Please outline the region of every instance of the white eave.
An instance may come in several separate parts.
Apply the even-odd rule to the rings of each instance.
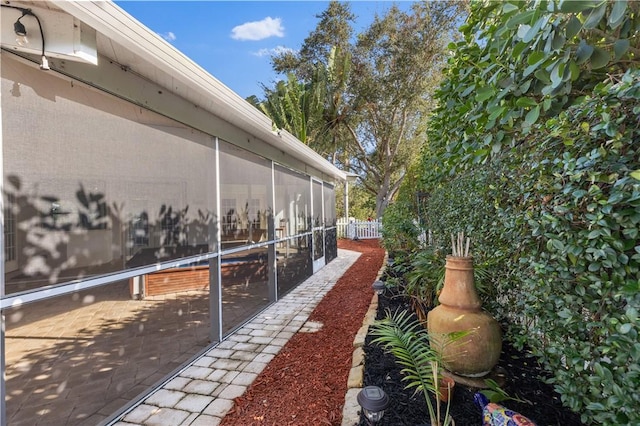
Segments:
[[[75,17],[96,30],[98,34],[127,50],[135,59],[123,64],[138,74],[193,103],[212,114],[234,125],[261,140],[285,152],[321,172],[343,182],[347,179],[346,173],[338,169],[314,151],[286,131],[282,131],[278,134],[272,131],[272,121],[266,116],[158,35],[142,24],[111,1],[79,1],[51,0],[56,7]],[[101,52],[111,57],[118,52]],[[120,62],[120,57],[113,60]]]

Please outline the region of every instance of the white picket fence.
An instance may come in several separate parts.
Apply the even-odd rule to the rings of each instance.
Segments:
[[[373,239],[381,237],[381,222],[377,221],[364,221],[341,218],[337,220],[337,230],[338,238],[363,239]]]

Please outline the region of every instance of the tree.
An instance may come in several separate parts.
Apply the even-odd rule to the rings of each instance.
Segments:
[[[346,142],[349,137],[344,125],[354,119],[353,106],[349,102],[349,80],[351,75],[353,24],[356,20],[348,4],[331,1],[326,10],[315,16],[320,19],[317,26],[304,41],[299,52],[286,52],[272,56],[272,64],[275,71],[285,74],[294,74],[322,103],[321,109],[317,110],[312,135],[306,143],[315,150],[334,164],[348,171],[349,157],[349,148]]]
[[[312,148],[330,160],[335,165],[348,170],[350,162],[349,135],[346,130],[356,119],[354,106],[349,102],[351,98],[348,90],[351,71],[352,56],[350,52],[335,47],[330,50],[326,66],[322,63],[317,64],[313,82],[317,94],[323,106],[316,123],[315,133]]]
[[[316,86],[299,82],[293,74],[289,73],[286,80],[277,81],[274,89],[270,89],[263,85],[265,100],[261,102],[252,97],[250,101],[267,116],[271,118],[276,129],[285,129],[305,144],[309,144],[309,132],[310,124],[320,112],[321,104],[316,93]]]
[[[406,174],[409,164],[417,158],[416,153],[425,141],[425,125],[428,113],[433,105],[431,94],[439,83],[441,70],[446,62],[446,48],[465,5],[458,2],[423,2],[414,4],[410,13],[405,13],[394,6],[383,17],[375,19],[373,23],[364,33],[359,35],[354,54],[354,69],[351,82],[359,118],[359,126],[349,128],[356,151],[352,169],[363,177],[363,184],[376,198],[376,214],[380,217],[397,192]]]
[[[466,9],[465,2],[416,2],[408,13],[394,6],[382,17],[377,16],[371,26],[353,42],[351,38],[353,17],[347,4],[331,2],[317,27],[305,40],[299,53],[289,53],[273,58],[274,70],[282,72],[292,72],[317,95],[322,99],[322,113],[317,121],[313,121],[314,129],[309,131],[308,144],[344,169],[358,174],[361,178],[360,182],[370,195],[376,198],[375,214],[379,217],[395,195],[419,146],[424,140],[424,123],[432,105],[430,93],[439,80],[440,71],[446,61],[446,46],[451,40],[459,19]]]
[[[334,47],[329,54],[327,64],[319,63],[313,67],[310,80],[306,82],[299,81],[291,71],[287,75],[287,79],[277,82],[273,90],[263,85],[265,99],[261,102],[255,95],[246,99],[272,119],[275,128],[286,130],[336,165],[348,164],[347,148],[344,142],[346,138],[342,135],[344,123],[350,119],[349,106],[345,101],[346,90],[350,73],[351,58],[350,54]]]
[[[351,11],[348,3],[340,3],[336,1],[331,1],[326,10],[315,17],[320,19],[317,26],[304,41],[299,53],[288,51],[271,57],[273,69],[277,72],[285,74],[292,72],[301,80],[308,81],[312,78],[316,64],[322,63],[326,65],[331,51],[336,48],[347,52],[350,47],[350,42],[353,35],[353,29],[351,25],[355,22],[355,17]]]

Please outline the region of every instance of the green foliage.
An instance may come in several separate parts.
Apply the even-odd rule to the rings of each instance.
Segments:
[[[316,86],[300,83],[293,74],[288,74],[287,80],[279,81],[273,90],[263,86],[265,93],[265,100],[256,105],[264,114],[271,118],[276,129],[281,129],[286,130],[304,143],[309,144],[308,130],[313,121],[320,113],[322,106],[318,98]],[[255,102],[255,98],[251,101]]]
[[[515,396],[510,396],[505,390],[501,388],[497,382],[491,379],[486,379],[485,384],[487,388],[479,391],[485,395],[490,402],[497,403],[510,400],[519,402],[532,404],[530,401],[521,399]]]
[[[374,323],[371,333],[375,338],[372,343],[379,343],[395,357],[398,364],[402,367],[403,381],[407,383],[406,387],[424,395],[432,425],[448,425],[452,423],[448,411],[448,404],[445,416],[441,422],[439,407],[435,411],[429,394],[438,395],[439,360],[438,353],[430,348],[428,332],[421,323],[411,316],[408,311],[397,311],[393,313],[388,312],[385,318]],[[436,402],[439,406],[439,400],[436,397]]]
[[[356,16],[351,12],[349,4],[336,1],[330,1],[326,9],[316,17],[319,21],[315,29],[311,31],[298,52],[286,51],[274,55],[271,59],[274,71],[284,74],[295,73],[298,78],[304,81],[308,81],[314,73],[314,64],[325,63],[331,51],[336,47],[344,51],[348,51],[354,31],[353,26]]]
[[[349,216],[362,220],[366,220],[368,218],[375,218],[375,197],[359,184],[349,186]]]
[[[444,282],[445,262],[445,255],[431,246],[429,246],[412,254],[411,269],[407,272],[406,277],[407,282],[404,291],[411,299],[413,309],[416,313],[421,321],[425,322],[428,311],[435,305],[437,295],[441,289]]]
[[[464,27],[465,41],[450,46],[453,52],[438,98],[440,103],[429,126],[428,141],[422,152],[420,180],[411,181],[407,192],[428,194],[424,217],[436,244],[443,246],[451,233],[463,231],[472,237],[474,258],[490,270],[485,305],[498,319],[511,319],[507,337],[518,345],[528,345],[553,376],[551,381],[567,406],[580,413],[584,422],[592,424],[640,424],[640,277],[640,119],[640,57],[640,3],[621,1],[525,1],[521,2],[476,2]]]
[[[370,194],[374,204],[374,217],[380,217],[394,198],[412,163],[419,145],[424,139],[426,118],[433,106],[432,94],[440,79],[440,72],[446,61],[446,46],[454,37],[460,16],[466,12],[464,2],[448,0],[435,2],[416,2],[408,12],[394,6],[375,18],[372,24],[354,37],[353,16],[347,3],[329,2],[327,9],[319,17],[320,21],[297,53],[287,52],[273,58],[274,70],[288,74],[288,81],[279,83],[275,90],[265,89],[267,99],[262,105],[277,127],[286,129],[306,142],[309,146],[341,168],[360,175],[359,184]],[[254,105],[261,103],[253,96],[250,100]]]
[[[420,223],[419,204],[417,196],[417,191],[413,185],[404,185],[399,188],[396,200],[385,211],[382,218],[382,245],[389,253],[395,255],[396,252],[408,253],[417,250],[420,246],[418,238],[422,231],[424,230]],[[415,183],[422,174],[421,163],[416,162],[409,169],[407,175],[407,181]]]
[[[410,202],[403,200],[399,200],[386,209],[383,216],[382,237],[382,245],[389,253],[402,252],[412,252],[418,248],[418,236],[420,232],[418,227],[414,220],[415,214],[414,206]]]
[[[364,220],[375,217],[375,200],[373,196],[359,185],[357,184],[349,183],[349,211],[348,216],[360,220]],[[336,213],[337,217],[346,217],[344,198],[344,185],[347,183],[340,183],[335,187],[336,201]]]
[[[494,2],[478,1],[473,3],[470,17],[462,28],[464,40],[449,46],[455,53],[449,64],[445,82],[441,87],[441,103],[431,130],[447,142],[446,161],[453,167],[465,167],[485,161],[491,156],[509,150],[519,142],[519,134],[529,134],[533,124],[554,116],[565,108],[580,101],[581,97],[608,75],[622,73],[639,65],[640,37],[638,30],[640,23],[640,3],[621,1],[528,1]]]
[[[547,198],[535,207],[527,217],[531,235],[525,242],[530,250],[521,258],[523,310],[525,316],[539,319],[537,327],[544,336],[547,344],[533,346],[555,372],[553,382],[566,404],[576,411],[586,409],[593,422],[623,424],[640,422],[640,413],[635,409],[640,403],[640,346],[638,313],[640,306],[640,183],[630,175],[640,166],[640,152],[636,142],[640,136],[640,72],[626,74],[618,84],[600,84],[580,108],[573,108],[546,123],[547,132],[538,134],[540,149],[532,159],[532,172],[539,177],[536,189]]]
[[[408,13],[393,5],[384,15],[375,18],[373,23],[359,35],[353,51],[354,65],[350,84],[352,97],[359,119],[358,126],[351,126],[355,151],[350,167],[362,177],[362,182],[376,197],[376,216],[381,216],[395,196],[413,161],[418,148],[424,140],[425,121],[433,106],[432,94],[441,78],[441,70],[446,62],[446,45],[454,39],[455,29],[461,15],[465,13],[464,3],[449,0],[436,2],[415,2]]]
[[[398,278],[403,281],[404,286],[404,277],[410,269],[410,265],[411,253],[404,251],[398,251],[396,252],[389,252],[389,265],[385,270],[389,276]]]

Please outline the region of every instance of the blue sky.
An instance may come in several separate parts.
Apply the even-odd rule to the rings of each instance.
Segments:
[[[152,30],[160,35],[223,83],[244,98],[253,95],[262,96],[261,82],[270,87],[278,77],[271,69],[270,56],[275,49],[299,49],[303,41],[316,26],[319,20],[315,17],[325,11],[329,3],[325,1],[115,1],[119,6]],[[355,28],[357,33],[366,28],[372,21],[375,13],[382,14],[394,3],[390,1],[352,1],[349,6],[357,18]],[[404,9],[410,7],[410,2],[396,2]]]

